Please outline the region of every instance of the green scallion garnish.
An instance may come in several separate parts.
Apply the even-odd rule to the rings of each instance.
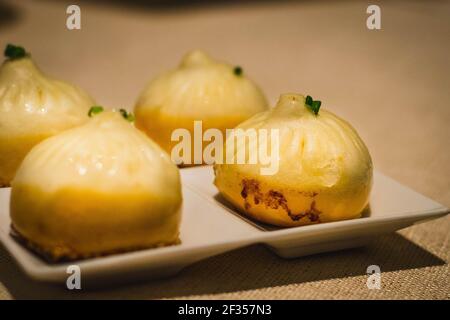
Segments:
[[[10,59],[17,59],[22,58],[28,55],[28,54],[24,48],[20,46],[16,46],[11,44],[7,44],[4,51],[4,56]]]
[[[104,110],[105,109],[101,106],[92,106],[89,111],[88,114],[89,117],[92,117],[93,114],[97,114],[103,112]]]
[[[119,109],[119,111],[125,119],[131,122],[133,122],[135,118],[133,114],[130,112],[128,112],[124,109]]]
[[[236,76],[240,76],[243,74],[243,70],[242,67],[238,66],[236,66],[237,67],[234,67],[233,72]]]
[[[312,97],[308,95],[305,100],[305,105],[316,115],[317,115],[321,106],[321,101],[317,100],[313,100],[313,98]]]

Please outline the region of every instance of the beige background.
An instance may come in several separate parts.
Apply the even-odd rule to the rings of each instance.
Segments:
[[[295,91],[309,94],[323,102],[323,106],[346,118],[354,125],[369,147],[377,169],[420,192],[450,207],[450,105],[450,57],[450,1],[376,1],[382,8],[382,31],[368,31],[365,26],[367,1],[217,1],[213,4],[200,2],[192,6],[142,4],[146,1],[134,1],[132,6],[123,6],[118,3],[80,1],[82,16],[82,31],[68,31],[65,26],[67,4],[62,1],[0,1],[0,47],[10,42],[24,45],[46,73],[81,85],[104,106],[130,108],[146,82],[156,74],[177,64],[183,53],[194,48],[202,48],[221,59],[243,66],[244,72],[259,83],[273,104],[281,92]],[[450,220],[449,216],[382,237],[368,247],[359,249],[288,260],[278,258],[262,247],[254,246],[225,254],[193,265],[174,278],[94,291],[70,292],[58,287],[45,286],[31,281],[23,275],[2,247],[0,247],[0,298],[332,298],[450,298],[449,268],[450,252]],[[365,285],[366,279],[365,270],[369,264],[379,264],[382,270],[382,290],[368,290]]]

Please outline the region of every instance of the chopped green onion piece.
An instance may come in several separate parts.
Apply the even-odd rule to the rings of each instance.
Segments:
[[[119,109],[119,111],[126,120],[128,114],[126,110],[124,109]]]
[[[119,111],[125,119],[131,122],[133,122],[135,118],[133,114],[131,112],[129,113],[124,109],[119,109]]]
[[[135,118],[135,116],[131,113],[129,113],[126,119],[130,122],[134,122]]]
[[[318,114],[318,112],[321,106],[321,101],[313,101],[312,107],[314,112],[316,113],[314,114]]]
[[[240,66],[236,66],[235,68],[234,66],[233,73],[237,76],[241,76],[243,74],[243,70]]]
[[[24,48],[20,46],[16,46],[11,44],[7,44],[4,51],[4,56],[10,59],[17,59],[22,58],[28,55],[28,54]]]
[[[313,98],[312,97],[308,95],[305,100],[305,105],[316,115],[317,115],[320,109],[321,105],[321,101],[317,100],[313,100]]]
[[[92,114],[96,114],[100,113],[104,111],[104,108],[101,106],[92,106],[89,111],[88,114],[89,117],[92,117]]]

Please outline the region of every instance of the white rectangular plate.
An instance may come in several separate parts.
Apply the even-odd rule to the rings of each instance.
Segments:
[[[50,264],[34,254],[13,239],[10,234],[9,202],[10,188],[0,189],[0,240],[25,273],[35,280],[50,282],[65,282],[68,275],[66,271],[69,264],[77,264],[81,269],[84,281],[99,283],[119,278],[123,281],[141,278],[153,278],[166,276],[176,273],[184,267],[202,259],[244,246],[257,243],[265,244],[281,257],[290,258],[322,252],[361,246],[376,235],[394,231],[411,225],[417,222],[444,216],[449,212],[447,208],[405,187],[380,173],[375,172],[373,189],[370,202],[370,215],[357,219],[291,228],[271,228],[253,222],[243,217],[232,208],[221,202],[216,189],[213,184],[213,169],[209,166],[181,169],[184,202],[181,229],[181,244],[175,246],[144,250],[67,263]]]

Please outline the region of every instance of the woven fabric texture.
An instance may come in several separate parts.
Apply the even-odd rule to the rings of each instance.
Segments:
[[[450,96],[448,88],[450,81],[449,63],[450,1],[377,1],[382,11],[382,30],[372,32],[366,28],[367,3],[359,1],[230,1],[199,2],[195,5],[153,6],[151,1],[125,6],[118,1],[81,2],[82,30],[68,31],[65,25],[67,1],[20,1],[5,0],[0,3],[0,47],[8,40],[25,46],[42,69],[53,76],[73,82],[90,92],[100,104],[110,107],[132,107],[139,93],[151,77],[178,64],[183,54],[192,49],[201,48],[218,58],[243,66],[243,71],[259,84],[273,105],[281,92],[302,92],[322,101],[322,106],[349,120],[367,144],[377,170],[449,207],[450,203]],[[68,291],[64,288],[40,284],[27,278],[0,245],[0,299],[43,298],[131,298],[148,299],[181,298],[272,299],[450,299],[450,217],[444,217],[376,238],[368,247],[283,261],[263,246],[251,246],[202,261],[187,268],[173,278],[97,290]],[[373,264],[379,265],[382,272],[380,290],[369,290],[366,285],[366,267]]]

